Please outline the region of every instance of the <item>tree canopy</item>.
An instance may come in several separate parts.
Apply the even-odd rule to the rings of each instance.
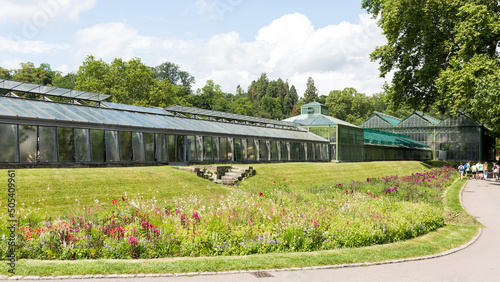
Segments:
[[[379,47],[371,54],[371,58],[380,62],[381,77],[393,72],[393,77],[389,93],[391,99],[395,104],[405,103],[416,109],[425,109],[435,105],[441,112],[454,114],[460,109],[487,125],[496,133],[500,133],[500,124],[498,120],[500,113],[500,85],[495,83],[500,73],[499,53],[497,52],[500,36],[500,2],[491,0],[424,0],[418,1],[396,0],[387,1],[379,0],[362,0],[362,6],[379,19],[378,23],[387,39],[387,44]],[[483,106],[485,96],[496,102]]]

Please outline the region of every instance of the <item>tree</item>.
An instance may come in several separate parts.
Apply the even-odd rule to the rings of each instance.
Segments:
[[[500,85],[490,84],[500,72],[499,54],[497,50],[500,39],[500,2],[490,0],[442,0],[438,1],[432,0],[413,1],[399,0],[390,1],[372,0],[363,0],[362,6],[379,19],[378,23],[387,38],[388,44],[377,48],[371,55],[372,59],[380,61],[381,77],[393,71],[393,77],[389,92],[390,98],[395,104],[406,103],[417,109],[427,108],[434,104],[441,112],[455,114],[460,108],[474,118],[487,124],[498,133],[500,133],[500,125],[485,117],[500,113],[500,106],[498,102],[482,108],[474,108],[483,102],[478,100],[485,91],[490,91],[492,96],[499,92]],[[488,90],[484,90],[484,85],[492,86]]]
[[[317,88],[315,87],[314,80],[311,78],[313,77],[309,77],[307,81],[307,86],[306,90],[304,94],[305,104],[313,102],[318,100],[319,99],[317,91]]]
[[[0,78],[5,79],[11,79],[11,71],[7,69],[5,69],[1,67],[0,68]]]
[[[154,79],[152,69],[143,64],[139,58],[135,58],[128,61],[124,61],[118,58],[108,64],[101,59],[97,60],[92,56],[88,56],[78,70],[77,77],[75,84],[75,89],[100,93],[111,94],[113,102],[133,105],[166,107],[172,104],[178,104],[189,105],[183,97],[179,97],[179,93],[182,92],[181,86],[174,85],[168,80],[162,80]]]
[[[356,89],[352,88],[346,88],[343,90],[332,90],[326,100],[326,106],[328,106],[329,114],[334,117],[356,125],[360,125],[364,121],[372,115],[374,109],[372,100],[363,93],[358,93]]]
[[[181,70],[179,66],[171,62],[165,62],[153,68],[153,74],[154,78],[158,80],[162,80],[166,79],[172,84],[179,86],[182,86],[182,88],[179,88],[178,95],[184,97],[192,93],[191,87],[195,82],[195,78],[186,71]]]

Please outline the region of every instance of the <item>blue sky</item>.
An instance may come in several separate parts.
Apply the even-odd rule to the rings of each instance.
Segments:
[[[210,78],[225,91],[234,93],[238,84],[245,89],[265,71],[270,79],[281,78],[296,86],[300,96],[305,92],[307,78],[312,76],[320,95],[326,95],[332,90],[352,87],[369,95],[379,92],[385,80],[378,77],[378,63],[369,61],[369,55],[376,46],[385,44],[385,40],[375,22],[361,7],[360,1],[316,0],[305,1],[289,0],[203,0],[169,1],[40,0],[3,0],[0,12],[0,66],[7,68],[17,68],[20,62],[49,63],[52,68],[64,72],[75,72],[89,54],[109,62],[116,58],[130,59],[138,56],[146,65],[154,66],[166,61],[174,62],[196,77],[196,88],[202,87]]]

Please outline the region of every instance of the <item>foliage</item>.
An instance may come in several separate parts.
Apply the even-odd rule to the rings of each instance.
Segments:
[[[319,97],[318,98],[317,88],[315,87],[314,80],[311,78],[313,77],[309,77],[307,81],[307,87],[304,94],[304,103],[307,104],[313,102],[318,101]]]
[[[123,196],[102,206],[103,210],[92,213],[84,213],[68,218],[42,222],[30,221],[20,226],[17,253],[17,258],[56,259],[120,258],[150,258],[178,256],[242,255],[273,252],[291,252],[366,246],[409,239],[436,229],[444,225],[441,198],[443,190],[457,173],[449,168],[442,168],[401,178],[394,176],[377,179],[368,179],[364,182],[353,182],[314,189],[298,194],[288,189],[288,179],[279,180],[270,192],[238,193],[208,197],[190,196],[186,198],[174,198],[173,204],[162,206],[155,201],[144,201]],[[6,258],[6,240],[2,240],[1,257]]]
[[[435,104],[439,110],[454,115],[460,108],[474,118],[488,125],[498,133],[500,132],[499,124],[491,121],[491,117],[500,111],[498,103],[493,103],[481,108],[481,99],[488,92],[495,98],[498,92],[498,84],[491,84],[492,78],[500,73],[499,54],[497,50],[500,34],[500,4],[496,1],[485,0],[471,1],[460,0],[422,1],[411,1],[397,0],[391,1],[363,0],[362,6],[379,19],[379,24],[388,41],[386,45],[378,47],[371,55],[372,59],[380,62],[381,77],[393,71],[393,77],[389,95],[395,104],[407,103],[414,108],[426,108]],[[485,85],[491,88],[486,89]]]
[[[356,125],[359,125],[371,116],[374,110],[374,103],[371,98],[362,93],[358,93],[356,89],[352,88],[346,88],[341,91],[337,90],[331,91],[329,95],[326,99],[326,106],[328,106],[329,112],[333,117],[337,118]]]

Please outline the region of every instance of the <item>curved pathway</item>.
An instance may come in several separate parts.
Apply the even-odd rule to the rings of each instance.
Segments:
[[[94,279],[89,280],[102,282],[115,281],[138,281],[142,282],[149,281],[164,281],[168,282],[187,281],[191,282],[198,281],[208,282],[233,281],[243,282],[258,281],[305,281],[309,282],[318,281],[426,281],[500,281],[500,181],[490,180],[486,181],[469,181],[463,192],[463,204],[468,213],[476,217],[486,227],[482,232],[480,237],[469,247],[450,255],[430,259],[391,264],[334,269],[301,270],[268,272],[274,277],[258,278],[249,273],[245,273],[218,275],[209,275],[153,278],[152,277],[125,279],[116,278]],[[69,281],[83,281],[81,280],[65,280]]]

